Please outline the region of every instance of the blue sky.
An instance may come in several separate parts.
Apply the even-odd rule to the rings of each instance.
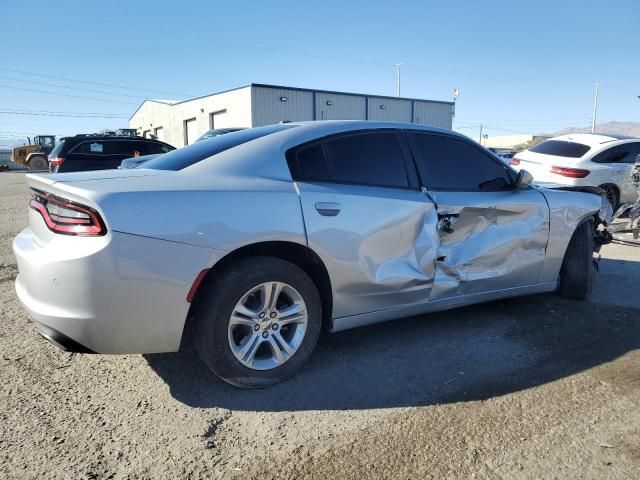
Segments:
[[[640,0],[579,1],[567,0],[529,2],[519,1],[332,1],[182,1],[56,1],[0,0],[0,146],[17,142],[28,133],[70,134],[126,126],[128,117],[144,98],[190,98],[254,82],[391,95],[395,95],[395,63],[403,62],[402,96],[450,100],[454,86],[460,89],[454,129],[475,136],[481,122],[490,135],[550,132],[569,126],[587,126],[591,123],[594,82],[601,82],[598,121],[640,121],[640,61]],[[57,116],[46,112],[83,113],[86,118]],[[112,118],[89,117],[85,114],[108,115]],[[54,92],[60,95],[44,94],[33,90]]]

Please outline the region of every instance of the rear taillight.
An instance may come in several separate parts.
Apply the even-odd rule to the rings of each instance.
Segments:
[[[521,161],[520,159],[513,157],[515,158],[511,158],[509,162],[509,165],[513,166],[517,166],[520,165]]]
[[[49,159],[50,170],[52,170],[54,167],[62,165],[65,160],[65,158],[63,157],[54,157]]]
[[[571,178],[584,178],[590,174],[590,170],[579,169],[564,167],[553,166],[550,171],[552,173]]]
[[[100,236],[106,234],[106,228],[98,213],[92,208],[82,205],[42,192],[34,190],[32,196],[30,203],[30,207],[41,214],[45,223],[50,230],[57,233],[69,235],[90,236]]]

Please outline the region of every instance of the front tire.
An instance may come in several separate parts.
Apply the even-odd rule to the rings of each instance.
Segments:
[[[32,157],[29,161],[29,166],[30,170],[43,170],[47,169],[48,165],[47,161],[44,157],[38,156],[34,157]]]
[[[594,245],[593,234],[593,227],[592,222],[588,221],[579,225],[574,232],[566,251],[560,272],[559,287],[559,293],[563,298],[579,300],[585,300],[590,296],[592,289],[594,269],[593,260],[593,249]]]
[[[253,257],[238,261],[211,280],[202,285],[195,314],[196,348],[201,359],[217,376],[226,382],[239,387],[254,388],[266,387],[290,377],[305,363],[315,347],[321,330],[322,318],[321,300],[317,288],[309,276],[301,269],[288,261],[271,257]]]

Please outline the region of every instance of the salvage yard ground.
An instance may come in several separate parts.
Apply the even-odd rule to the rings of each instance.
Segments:
[[[0,478],[338,478],[531,479],[547,478],[620,479],[640,478],[640,248],[611,245],[606,247],[591,302],[571,302],[552,295],[537,295],[397,321],[337,334],[324,339],[300,374],[288,382],[260,391],[238,390],[217,380],[191,353],[117,356],[77,355],[60,352],[38,336],[16,298],[13,285],[17,270],[11,250],[11,239],[26,225],[28,194],[22,173],[1,173],[0,178],[0,474]]]

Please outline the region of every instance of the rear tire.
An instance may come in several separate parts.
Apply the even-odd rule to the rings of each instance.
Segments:
[[[302,269],[290,262],[272,257],[253,257],[240,260],[201,286],[195,311],[195,345],[200,358],[219,378],[235,386],[247,388],[261,388],[277,383],[293,375],[307,360],[316,345],[322,326],[322,310],[320,296],[314,282]],[[235,335],[234,325],[239,313],[250,311],[239,307],[250,292],[262,285],[272,283],[284,284],[306,309],[306,320],[298,336],[288,336],[291,342],[281,349],[280,354],[285,353],[286,360],[275,360],[276,354],[275,347],[269,342],[282,341],[290,327],[297,330],[298,326],[274,326],[270,323],[266,327],[260,322],[269,321],[269,310],[257,305],[255,312],[268,312],[264,320],[255,320],[251,317],[243,317],[238,325],[241,330],[240,335]],[[246,366],[253,361],[243,363],[237,353],[252,341],[264,344],[257,348],[251,348],[254,357],[266,356],[268,360],[261,360],[263,369]],[[277,307],[278,315],[274,322],[290,307]],[[250,324],[242,331],[247,320],[256,322]],[[263,366],[272,360],[276,366]],[[259,295],[256,301],[260,303],[265,299]],[[291,353],[286,349],[295,346],[295,351]],[[283,288],[281,295],[288,296]]]
[[[594,269],[593,260],[593,248],[594,246],[592,222],[588,221],[579,225],[574,232],[566,251],[560,272],[559,287],[559,293],[563,298],[579,300],[585,300],[590,296],[592,289]]]
[[[39,156],[35,156],[37,157],[32,157],[29,161],[29,166],[30,170],[44,170],[48,168],[48,164],[47,160],[43,157]]]

